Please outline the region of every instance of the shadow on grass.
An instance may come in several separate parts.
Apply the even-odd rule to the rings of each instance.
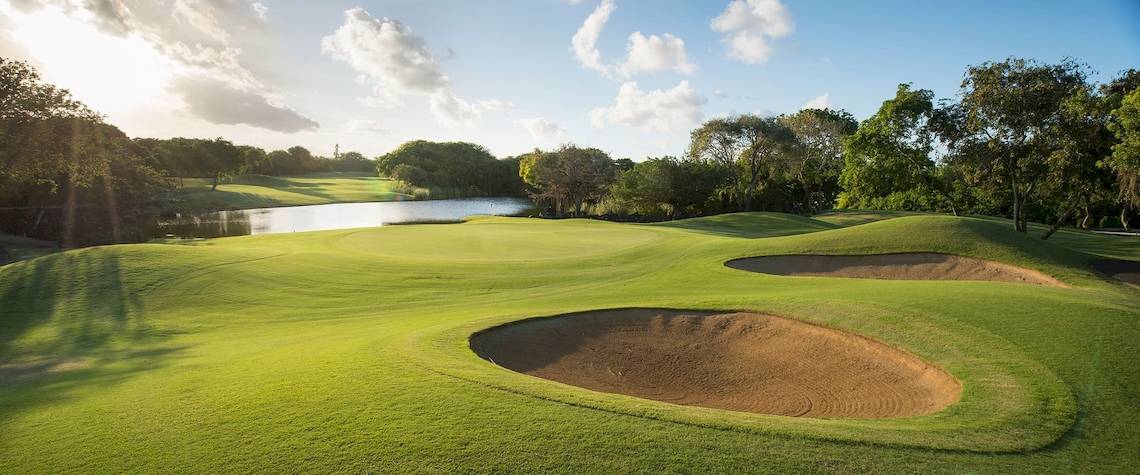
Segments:
[[[657,223],[653,225],[689,230],[702,233],[729,237],[756,238],[808,233],[837,228],[838,226],[808,218],[790,214],[766,212],[745,212],[686,219]]]
[[[0,271],[0,359],[12,359],[17,350],[22,358],[34,355],[55,357],[81,355],[102,348],[114,339],[133,343],[146,343],[164,339],[170,334],[154,327],[148,320],[145,306],[125,280],[119,252],[111,248],[90,248],[11,265]]]

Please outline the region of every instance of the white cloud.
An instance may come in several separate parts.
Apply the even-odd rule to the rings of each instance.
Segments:
[[[494,99],[481,101],[473,104],[455,95],[451,88],[450,79],[443,73],[438,61],[427,47],[423,39],[413,34],[411,29],[394,19],[372,17],[366,10],[358,7],[345,11],[345,22],[332,34],[321,39],[322,51],[335,59],[345,62],[359,74],[358,81],[372,86],[372,95],[361,99],[365,105],[380,107],[396,107],[402,105],[401,96],[411,93],[428,95],[430,109],[438,121],[446,125],[470,125],[485,110],[497,110],[514,105],[508,102]]]
[[[628,125],[642,130],[663,132],[687,129],[700,122],[702,117],[701,106],[706,102],[686,80],[671,89],[644,91],[639,88],[636,82],[629,81],[620,86],[614,105],[594,109],[590,113],[593,124],[599,128],[609,124]]]
[[[444,89],[431,95],[429,100],[430,110],[442,124],[449,126],[464,125],[472,125],[475,120],[481,116],[482,108],[477,104],[472,104],[462,99],[457,97],[448,89]]]
[[[191,113],[208,121],[219,124],[247,124],[285,133],[292,133],[307,130],[314,130],[319,127],[318,123],[275,101],[268,100],[254,91],[240,89],[225,82],[201,77],[191,77],[187,76],[176,79],[171,87],[185,99],[187,108]]]
[[[341,129],[348,133],[365,135],[370,134],[388,134],[390,131],[383,126],[380,122],[374,120],[362,118],[348,120]]]
[[[517,120],[514,122],[525,128],[533,139],[547,142],[561,140],[565,135],[565,128],[544,118],[543,117]]]
[[[713,94],[715,97],[723,99],[728,97],[727,93],[720,89],[715,89],[717,90],[714,90]]]
[[[478,107],[487,111],[493,111],[511,109],[515,107],[514,103],[511,101],[505,101],[497,99],[491,99],[487,100],[481,100],[477,102]]]
[[[260,2],[252,2],[251,6],[256,16],[259,20],[264,22],[268,20],[268,7]]]
[[[714,18],[711,23],[712,29],[724,34],[723,40],[729,45],[729,56],[749,64],[764,63],[771,54],[770,40],[786,36],[792,32],[794,27],[790,16],[785,6],[778,0],[733,0],[718,17]]]
[[[596,49],[596,44],[603,28],[610,15],[616,9],[612,0],[603,0],[601,4],[590,14],[573,36],[571,40],[571,49],[580,63],[586,68],[597,71],[605,75],[609,75],[608,67],[602,63],[600,52]]]
[[[399,21],[386,18],[376,19],[360,7],[345,11],[345,22],[332,34],[324,37],[321,42],[322,52],[346,63],[362,75],[362,79],[372,83],[375,95],[391,101],[400,93],[409,92],[432,93],[449,87],[449,79],[442,72],[436,59],[428,49],[424,41]]]
[[[627,49],[628,55],[625,63],[619,66],[619,71],[626,77],[639,72],[650,72],[670,70],[685,74],[690,74],[695,70],[695,66],[688,60],[683,40],[668,33],[660,37],[656,35],[644,36],[639,32],[634,32],[629,36]]]
[[[37,57],[44,71],[63,83],[85,84],[98,82],[91,70],[76,73],[73,65],[88,62],[87,57],[145,59],[149,66],[137,61],[135,67],[103,68],[120,77],[118,82],[137,90],[163,90],[174,94],[152,95],[148,110],[174,109],[182,104],[191,115],[215,124],[241,123],[276,131],[306,130],[317,127],[315,122],[281,103],[275,91],[263,83],[242,61],[246,56],[238,44],[251,38],[234,36],[231,31],[254,35],[261,30],[252,27],[260,22],[248,3],[184,0],[157,2],[146,0],[40,0],[11,3],[17,8],[7,13],[19,20],[12,36],[18,41],[32,43],[29,53]],[[116,93],[107,87],[80,98],[95,105],[116,98]],[[68,31],[70,41],[61,41],[58,35],[45,41],[36,31]],[[227,97],[235,100],[221,108],[216,97]],[[67,45],[69,50],[58,54],[50,49]]]
[[[603,0],[587,18],[571,39],[571,50],[584,68],[596,71],[607,77],[611,77],[616,73],[623,77],[628,78],[637,73],[672,70],[684,74],[691,74],[696,67],[690,62],[682,39],[670,34],[644,36],[640,31],[630,34],[627,43],[627,55],[624,63],[608,65],[603,61],[597,43],[601,33],[610,16],[616,8],[612,0]]]
[[[833,109],[835,104],[831,101],[829,93],[826,93],[822,95],[814,98],[805,103],[802,109]]]

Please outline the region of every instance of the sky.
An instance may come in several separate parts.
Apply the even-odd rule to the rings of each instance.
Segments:
[[[634,158],[683,154],[692,128],[708,118],[745,113],[773,115],[811,107],[844,108],[860,120],[872,115],[903,81],[935,92],[938,97],[955,97],[967,66],[1014,56],[1053,62],[1070,56],[1089,65],[1094,81],[1105,82],[1128,68],[1140,68],[1140,3],[1134,0],[1001,2],[961,0],[955,2],[736,0],[494,0],[256,1],[234,0],[0,0],[0,56],[30,61],[50,83],[66,88],[132,137],[217,137],[274,150],[300,144],[320,155],[333,155],[334,146],[376,157],[411,139],[481,143],[500,158],[567,143],[600,148],[613,156]]]

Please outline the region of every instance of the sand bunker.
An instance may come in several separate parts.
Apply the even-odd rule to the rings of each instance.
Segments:
[[[722,314],[703,312],[646,309],[623,309],[526,320],[490,329],[472,336],[471,348],[482,357],[511,370],[598,391],[616,393],[679,404],[788,416],[868,418],[909,416],[933,413],[957,400],[962,387],[954,377],[908,353],[854,334],[769,315],[744,313]]]
[[[1064,287],[1063,283],[1043,273],[1006,264],[967,257],[933,253],[899,253],[871,255],[782,255],[745,258],[728,261],[725,265],[737,269],[769,274],[793,276],[814,276],[903,280],[964,280],[1009,282]]]
[[[1136,261],[1120,260],[1101,260],[1092,262],[1093,267],[1098,271],[1111,277],[1127,283],[1131,285],[1140,287],[1140,262]]]

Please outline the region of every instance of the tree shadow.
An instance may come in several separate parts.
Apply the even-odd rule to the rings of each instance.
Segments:
[[[808,233],[836,228],[839,226],[800,216],[782,213],[750,212],[748,213],[734,213],[664,222],[654,224],[659,226],[683,229],[700,233],[728,237],[759,238]]]

